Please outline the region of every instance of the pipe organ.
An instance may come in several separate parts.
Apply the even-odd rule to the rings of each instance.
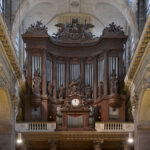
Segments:
[[[126,98],[123,94],[123,88],[122,84],[124,72],[123,51],[123,46],[125,43],[127,38],[121,28],[113,23],[104,29],[101,37],[96,37],[90,32],[87,30],[95,26],[88,24],[79,24],[78,19],[73,19],[72,23],[66,24],[59,23],[55,25],[59,28],[58,33],[57,33],[50,37],[47,32],[47,28],[38,21],[37,24],[31,25],[22,36],[24,41],[26,44],[27,57],[26,78],[27,87],[26,98],[24,102],[25,106],[25,121],[52,121],[56,120],[58,130],[90,130],[94,129],[94,120],[98,118],[94,117],[98,115],[100,121],[125,121],[125,102]],[[100,107],[99,111],[94,111],[96,107]]]

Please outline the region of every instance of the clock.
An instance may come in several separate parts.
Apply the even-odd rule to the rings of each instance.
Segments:
[[[75,107],[79,105],[80,104],[80,100],[76,98],[74,98],[74,100],[73,98],[71,102],[72,106],[76,106]]]

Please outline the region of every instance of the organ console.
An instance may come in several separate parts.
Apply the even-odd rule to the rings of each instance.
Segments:
[[[120,26],[117,26],[113,23],[104,29],[101,37],[96,37],[90,32],[87,31],[95,26],[88,24],[79,24],[77,19],[73,19],[71,23],[61,24],[63,23],[55,24],[58,28],[58,32],[49,37],[48,30],[41,22],[37,21],[37,23],[30,26],[22,36],[24,41],[26,44],[27,59],[26,74],[27,89],[26,98],[24,102],[25,106],[25,121],[56,121],[57,125],[57,130],[94,130],[94,121],[98,119],[95,116],[101,116],[101,121],[125,121],[125,97],[123,93],[124,66],[123,55],[124,50],[123,47],[126,41],[127,37]],[[98,105],[100,108],[97,115],[95,109]]]

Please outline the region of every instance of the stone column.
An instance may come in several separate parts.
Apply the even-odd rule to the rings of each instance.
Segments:
[[[57,150],[57,145],[56,141],[52,141],[50,145],[50,146],[49,150]]]

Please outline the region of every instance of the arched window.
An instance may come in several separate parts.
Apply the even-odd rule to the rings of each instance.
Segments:
[[[147,18],[150,12],[150,0],[146,0],[146,14]]]
[[[132,4],[133,0],[128,0],[130,6],[132,6]]]
[[[0,13],[3,13],[3,0],[0,0]]]
[[[17,33],[16,40],[15,39],[15,43],[16,53],[18,57],[19,55],[19,33]]]

